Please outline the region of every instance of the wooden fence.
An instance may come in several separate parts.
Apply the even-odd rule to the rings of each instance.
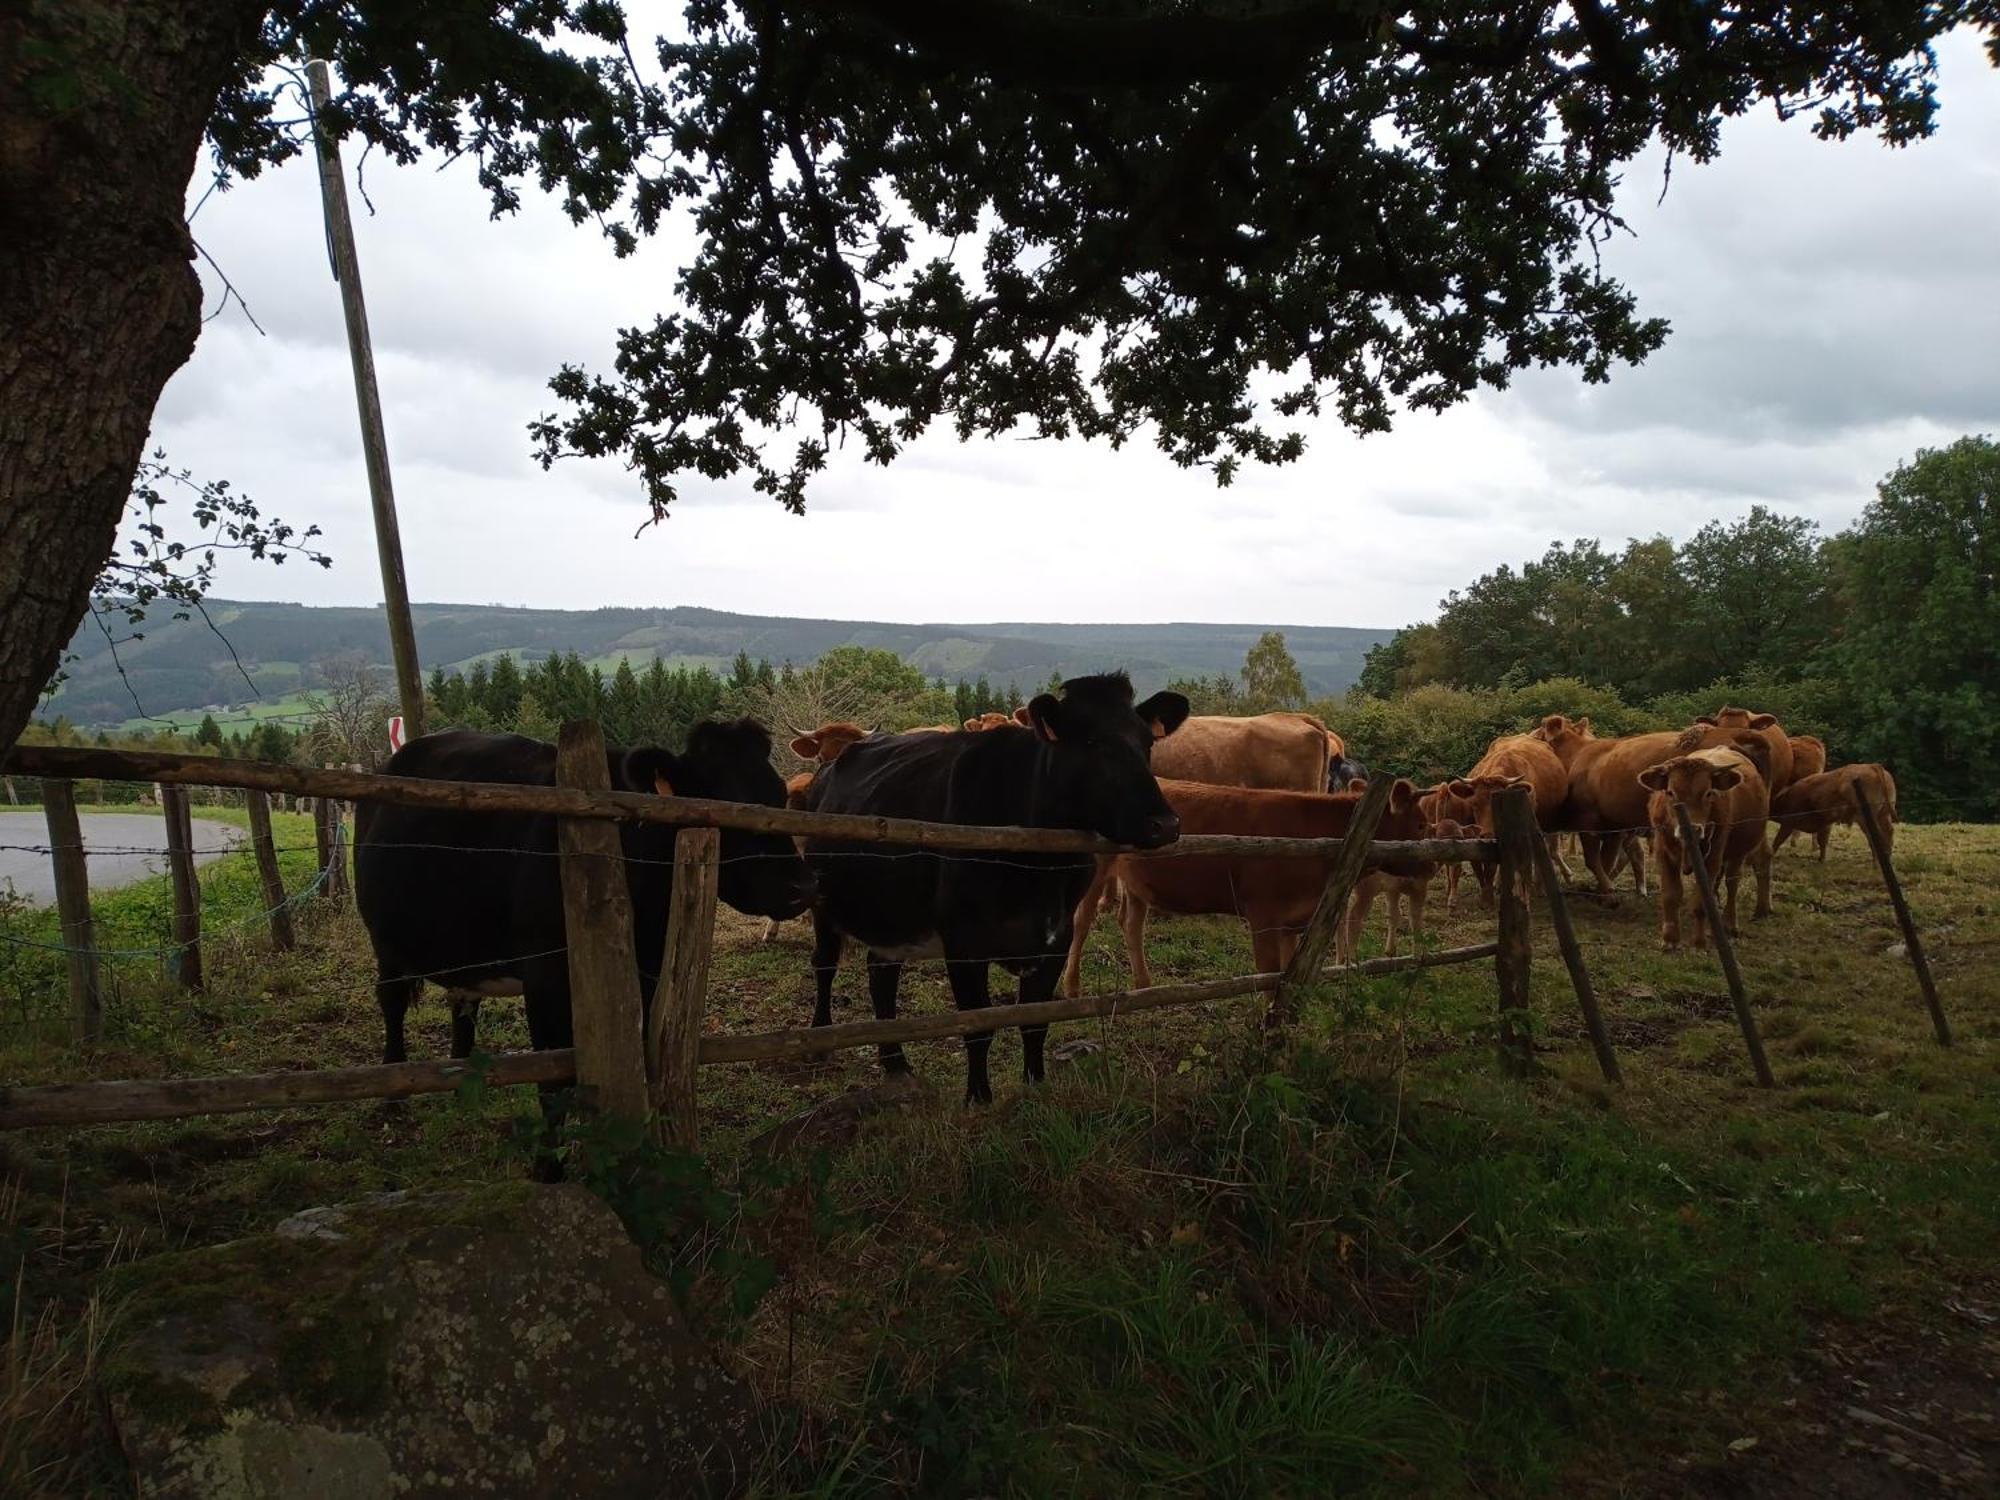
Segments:
[[[447,782],[164,753],[63,747],[15,747],[0,765],[59,787],[77,777],[153,781],[172,789],[194,784],[312,797],[328,807],[352,800],[475,812],[557,815],[575,1044],[572,1049],[484,1058],[180,1080],[121,1080],[0,1088],[0,1127],[158,1119],[450,1091],[477,1074],[491,1083],[575,1084],[585,1107],[654,1120],[663,1140],[695,1146],[695,1069],[702,1066],[819,1056],[837,1051],[1267,995],[1266,1025],[1283,1027],[1304,987],[1333,976],[1386,974],[1491,959],[1495,965],[1500,1051],[1515,1068],[1527,1063],[1531,943],[1530,888],[1538,884],[1601,1071],[1613,1083],[1621,1078],[1555,871],[1523,787],[1496,796],[1494,839],[1375,840],[1392,781],[1372,781],[1344,839],[1189,836],[1158,850],[1129,850],[1087,833],[828,814],[609,790],[602,733],[587,720],[562,726],[554,787]],[[703,1027],[717,886],[717,832],[721,828],[836,838],[916,850],[1063,853],[1172,858],[1210,856],[1333,857],[1327,882],[1291,964],[1282,971],[951,1013],[740,1035],[706,1034]],[[1492,942],[1341,966],[1324,962],[1356,881],[1371,866],[1410,861],[1488,861],[1497,865],[1497,934]],[[665,953],[649,1016],[638,988],[629,896],[615,826],[621,820],[678,826]],[[66,946],[87,951],[89,910],[73,808],[59,834],[56,821],[66,788],[48,801],[62,889]],[[72,1005],[94,1036],[96,989],[81,988],[72,966]],[[253,845],[270,894],[268,819],[253,815]],[[341,866],[340,842],[329,822],[320,842],[323,879]]]

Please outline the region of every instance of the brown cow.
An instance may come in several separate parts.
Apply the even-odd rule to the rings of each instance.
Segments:
[[[1330,746],[1326,726],[1314,716],[1296,712],[1275,712],[1252,716],[1194,716],[1185,721],[1179,731],[1155,747],[1154,772],[1159,778],[1278,790],[1321,791],[1326,787]]]
[[[1597,881],[1600,895],[1612,895],[1612,877],[1620,849],[1633,868],[1636,891],[1646,894],[1645,860],[1636,843],[1649,829],[1649,793],[1636,781],[1639,772],[1674,755],[1681,732],[1672,730],[1608,739],[1595,738],[1588,716],[1573,720],[1550,714],[1529,736],[1548,745],[1567,771],[1567,794],[1557,820],[1561,829],[1578,832],[1586,865]]]
[[[1409,874],[1388,867],[1365,871],[1357,884],[1341,934],[1337,955],[1340,962],[1353,962],[1358,953],[1358,941],[1376,894],[1384,894],[1387,926],[1386,956],[1396,955],[1400,902],[1408,901],[1413,945],[1423,938],[1425,909],[1430,885],[1439,867],[1435,861],[1414,864]],[[1478,830],[1448,818],[1434,820],[1425,818],[1423,837],[1435,839],[1466,839],[1479,837]],[[1460,863],[1452,860],[1443,866],[1455,878]]]
[[[1700,731],[1700,739],[1688,741],[1687,749],[1730,745],[1733,735],[1747,732],[1756,735],[1768,746],[1768,788],[1773,797],[1794,780],[1792,741],[1775,716],[1727,705],[1713,714],[1698,717],[1687,733],[1692,736]]]
[[[1827,751],[1824,742],[1819,737],[1808,735],[1790,735],[1789,739],[1793,752],[1792,785],[1810,776],[1822,774],[1827,770]]]
[[[1550,745],[1529,735],[1506,735],[1493,740],[1485,754],[1467,774],[1446,784],[1465,812],[1456,820],[1476,827],[1483,836],[1493,836],[1492,799],[1495,793],[1520,784],[1529,787],[1537,825],[1547,830],[1553,826],[1566,794],[1568,777]],[[1483,901],[1491,905],[1493,870],[1489,864],[1474,866]]]
[[[1249,927],[1257,972],[1273,972],[1288,963],[1330,877],[1334,854],[1312,857],[1249,856],[1117,857],[1109,861],[1108,874],[1122,881],[1126,894],[1121,921],[1135,989],[1152,984],[1144,950],[1144,924],[1153,907],[1177,915],[1239,915]],[[1232,834],[1316,838],[1344,837],[1362,794],[1284,791],[1219,786],[1165,779],[1159,783],[1169,805],[1180,818],[1182,834]],[[1379,839],[1420,838],[1424,824],[1414,783],[1396,781],[1376,832]],[[1064,986],[1067,995],[1080,994],[1081,957],[1096,913],[1097,889],[1095,882],[1078,905]]]
[[[962,726],[965,731],[982,732],[1005,726],[1013,725],[1019,722],[1012,714],[994,711],[990,711],[965,719]]]
[[[1658,887],[1662,948],[1679,946],[1684,873],[1692,873],[1694,857],[1704,859],[1713,882],[1726,891],[1724,921],[1732,935],[1737,929],[1737,898],[1744,862],[1749,861],[1758,878],[1754,917],[1769,916],[1771,850],[1764,835],[1770,811],[1769,791],[1753,752],[1764,744],[1754,734],[1740,735],[1736,747],[1709,747],[1677,755],[1644,769],[1637,778],[1648,793]],[[1686,806],[1702,843],[1699,851],[1685,848],[1674,809],[1676,802]],[[1707,946],[1705,912],[1697,894],[1691,919],[1693,947]]]
[[[1824,862],[1833,824],[1854,825],[1859,822],[1851,788],[1861,785],[1879,815],[1877,821],[1885,849],[1892,848],[1897,817],[1896,784],[1887,768],[1877,763],[1858,763],[1795,780],[1772,802],[1771,817],[1780,825],[1772,843],[1773,852],[1792,836],[1813,835],[1819,859]]]
[[[809,768],[787,777],[785,806],[797,810],[803,809],[814,778],[819,768],[836,760],[852,744],[869,737],[871,732],[850,721],[832,721],[813,730],[796,735],[789,743],[790,752],[801,760],[811,763]],[[761,939],[765,944],[773,941],[782,927],[779,919],[766,919]]]

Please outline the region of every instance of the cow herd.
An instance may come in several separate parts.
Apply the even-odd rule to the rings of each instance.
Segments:
[[[1348,831],[1368,778],[1339,735],[1310,713],[1194,717],[1181,694],[1161,691],[1139,702],[1122,672],[1074,679],[1015,713],[887,735],[843,722],[796,735],[789,748],[808,767],[785,782],[772,767],[769,735],[752,721],[699,725],[682,754],[652,748],[607,751],[611,786],[628,790],[930,822],[1087,831],[1135,850],[1159,850],[1186,832],[1332,839]],[[893,1018],[905,963],[940,958],[958,1009],[986,1008],[993,965],[1015,975],[1022,1003],[1080,991],[1082,946],[1100,912],[1116,908],[1135,986],[1150,984],[1144,938],[1150,913],[1231,915],[1246,923],[1260,973],[1287,964],[1327,882],[1332,856],[1201,855],[1182,857],[927,851],[868,842],[724,831],[719,899],[770,924],[809,914],[815,1026],[828,1024],[843,950],[861,946],[874,1015]],[[1730,707],[1677,731],[1598,739],[1588,719],[1550,715],[1526,733],[1500,736],[1465,774],[1428,787],[1394,781],[1375,836],[1394,840],[1491,836],[1496,793],[1524,786],[1553,852],[1572,834],[1598,890],[1608,895],[1622,863],[1643,895],[1654,870],[1663,944],[1677,946],[1693,860],[1703,859],[1725,896],[1732,931],[1743,869],[1757,876],[1756,916],[1769,911],[1771,851],[1789,837],[1812,833],[1823,859],[1831,825],[1853,820],[1853,787],[1860,783],[1894,828],[1895,783],[1880,765],[1827,769],[1823,744],[1787,733],[1773,716]],[[387,1062],[405,1058],[404,1013],[427,981],[452,994],[454,1055],[470,1054],[478,996],[522,994],[535,1048],[568,1046],[572,1022],[554,817],[363,805],[355,829],[356,900],[375,950]],[[458,781],[553,785],[555,749],[532,739],[459,730],[419,738],[390,759],[389,774]],[[642,995],[652,996],[662,962],[675,827],[626,823],[621,826]],[[1372,869],[1358,885],[1337,937],[1337,952],[1351,958],[1375,898],[1386,897],[1390,953],[1405,903],[1416,935],[1438,865],[1409,861]],[[989,1034],[966,1038],[968,1100],[990,1100]],[[1022,1029],[1025,1077],[1041,1079],[1046,1026]],[[1683,840],[1675,808],[1690,813],[1698,848]],[[907,1070],[900,1047],[885,1046],[884,1069]],[[1698,905],[1689,925],[1696,946],[1707,939]],[[1443,865],[1450,902],[1460,865]]]

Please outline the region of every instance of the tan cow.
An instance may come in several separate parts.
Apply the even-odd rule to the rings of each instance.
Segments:
[[[1357,884],[1341,932],[1337,955],[1340,962],[1352,962],[1358,954],[1358,940],[1377,893],[1384,896],[1387,927],[1386,956],[1396,955],[1399,924],[1399,904],[1408,902],[1412,943],[1417,945],[1424,935],[1424,916],[1430,885],[1438,870],[1438,862],[1416,862],[1407,872],[1387,867],[1365,871]],[[1423,837],[1434,839],[1469,839],[1479,837],[1478,830],[1449,818],[1433,820],[1425,817]],[[1460,863],[1452,860],[1443,866],[1449,872],[1448,901]],[[1420,814],[1424,799],[1419,799]]]
[[[1153,908],[1179,915],[1239,915],[1249,928],[1257,972],[1273,972],[1288,963],[1327,883],[1335,855],[1310,857],[1253,856],[1115,857],[1099,879],[1118,878],[1126,891],[1121,921],[1135,989],[1152,983],[1144,951],[1144,927]],[[1159,783],[1168,803],[1181,820],[1181,834],[1230,834],[1335,839],[1346,835],[1362,793],[1326,793],[1226,787],[1168,779]],[[1393,786],[1376,833],[1380,839],[1420,838],[1424,825],[1414,784],[1399,780]],[[1064,985],[1067,995],[1080,994],[1081,956],[1098,909],[1096,882],[1078,904]]]
[[[1724,922],[1732,934],[1737,931],[1737,896],[1744,863],[1750,863],[1758,879],[1754,917],[1769,916],[1771,850],[1764,833],[1771,806],[1767,784],[1752,752],[1763,743],[1755,735],[1741,735],[1735,747],[1708,747],[1676,755],[1642,770],[1638,779],[1649,795],[1648,811],[1656,862],[1662,947],[1677,948],[1684,900],[1683,874],[1692,874],[1694,858],[1704,859],[1712,881],[1725,895]],[[1700,849],[1686,849],[1674,810],[1676,803],[1686,806],[1701,842]],[[1706,915],[1697,890],[1691,918],[1693,947],[1707,946]]]
[[[1600,895],[1612,895],[1612,878],[1620,851],[1631,863],[1636,891],[1646,894],[1646,861],[1636,842],[1649,831],[1649,794],[1636,780],[1641,771],[1674,755],[1681,731],[1667,731],[1605,739],[1595,737],[1588,716],[1570,720],[1561,715],[1549,715],[1529,736],[1548,745],[1567,771],[1567,794],[1557,820],[1560,828],[1578,833],[1586,866],[1597,881]]]
[[[852,744],[869,737],[870,731],[850,721],[833,721],[797,735],[789,743],[790,752],[799,759],[810,763],[810,768],[786,778],[786,806],[796,810],[803,809],[814,778],[819,768],[836,760]],[[780,920],[767,918],[762,932],[761,941],[767,943],[773,941],[781,929]]]
[[[1330,753],[1338,738],[1315,716],[1288,710],[1252,716],[1191,716],[1178,731],[1154,746],[1152,768],[1156,777],[1225,786],[1320,792],[1327,789]],[[1104,880],[1099,873],[1100,905],[1107,909],[1117,904],[1121,887],[1116,879]]]
[[[1832,825],[1857,825],[1859,816],[1853,800],[1853,787],[1860,785],[1878,814],[1877,821],[1885,849],[1892,849],[1898,813],[1896,784],[1888,768],[1876,763],[1858,763],[1795,780],[1772,803],[1771,816],[1780,825],[1772,843],[1773,852],[1791,837],[1812,834],[1820,861],[1825,860]]]
[[[1013,725],[1019,722],[1012,714],[994,711],[990,711],[965,719],[962,726],[965,731],[982,732],[1009,725]]]
[[[1808,735],[1789,735],[1789,739],[1793,752],[1792,785],[1806,778],[1824,773],[1827,769],[1827,751],[1824,742],[1819,737]]]
[[[1719,745],[1728,746],[1736,733],[1753,733],[1768,746],[1768,788],[1774,797],[1794,780],[1792,742],[1775,716],[1727,705],[1711,715],[1698,716],[1687,733],[1693,735],[1699,732],[1701,738],[1688,744],[1689,749]]]

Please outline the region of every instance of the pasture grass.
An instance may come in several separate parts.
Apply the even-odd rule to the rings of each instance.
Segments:
[[[1621,1090],[1600,1081],[1545,928],[1537,925],[1534,1076],[1516,1080],[1495,1066],[1493,970],[1485,964],[1322,986],[1281,1048],[1260,1038],[1252,999],[1057,1028],[1064,1055],[1043,1090],[1021,1090],[1012,1034],[994,1043],[995,1107],[965,1109],[956,1045],[910,1048],[926,1091],[861,1121],[829,1155],[825,1215],[756,1226],[778,1278],[748,1318],[710,1318],[770,1406],[777,1437],[753,1490],[762,1496],[1023,1495],[1613,1494],[1637,1487],[1670,1455],[1726,1455],[1729,1442],[1782,1426],[1781,1378],[1821,1329],[1894,1323],[1989,1274],[2000,1222],[2000,827],[1903,827],[1899,859],[1959,1041],[1950,1052],[1933,1043],[1887,902],[1858,836],[1843,833],[1824,867],[1790,846],[1778,857],[1775,917],[1746,927],[1739,950],[1780,1088],[1755,1088],[1713,955],[1658,952],[1652,901],[1571,902],[1627,1079]],[[113,1493],[126,1484],[88,1403],[73,1395],[117,1312],[93,1301],[108,1264],[260,1230],[301,1208],[378,1191],[520,1175],[534,1096],[518,1091],[16,1136],[0,1142],[6,1292],[19,1309],[8,1369],[53,1372],[10,1388],[70,1395],[0,1402],[0,1488],[11,1494]],[[367,946],[351,913],[310,902],[297,955],[269,953],[247,854],[203,871],[211,931],[208,992],[188,997],[139,964],[120,970],[102,1047],[81,1054],[61,1039],[61,971],[8,996],[0,1081],[163,1075],[348,1064],[380,1055]],[[700,1113],[711,1168],[733,1180],[778,1119],[877,1078],[870,1054],[702,1071]],[[802,1026],[811,1012],[803,922],[763,945],[758,924],[724,913],[709,1011],[716,1030]],[[1155,920],[1149,948],[1158,983],[1244,971],[1250,948],[1237,923]],[[165,897],[140,885],[100,900],[111,933],[164,942]],[[1492,923],[1468,885],[1451,916],[1434,900],[1432,944],[1478,942]],[[1094,934],[1085,984],[1124,984],[1115,923]],[[518,1004],[491,1001],[482,1018],[483,1047],[526,1045]],[[410,1018],[416,1055],[445,1053],[448,1017],[433,997]],[[908,1011],[949,1005],[935,965],[906,971]],[[838,1019],[869,1013],[857,962],[840,976]],[[310,844],[308,820],[280,818],[280,843]]]

